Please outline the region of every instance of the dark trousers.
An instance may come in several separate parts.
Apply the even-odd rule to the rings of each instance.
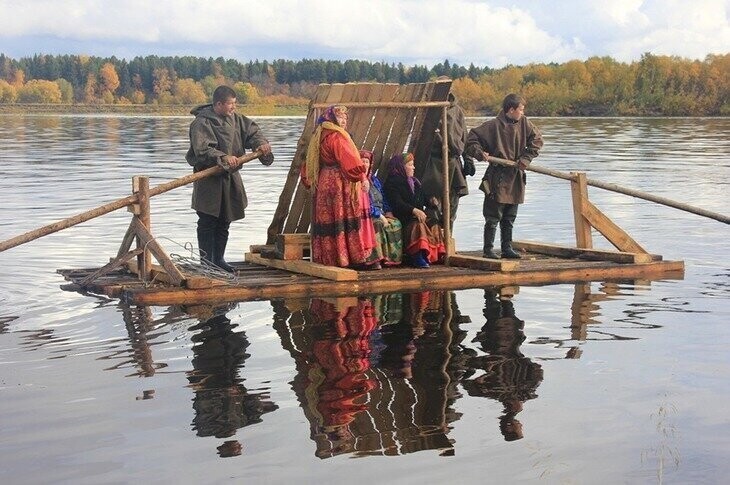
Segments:
[[[483,208],[483,215],[485,219],[485,223],[488,227],[496,228],[498,224],[504,228],[512,228],[518,212],[518,204],[503,204],[495,201],[489,197],[485,197]]]
[[[199,249],[205,252],[201,256],[215,264],[224,259],[224,254],[228,239],[229,233],[230,222],[224,218],[212,216],[198,211],[197,235]]]

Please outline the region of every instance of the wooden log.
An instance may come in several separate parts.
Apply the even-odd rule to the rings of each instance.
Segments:
[[[514,260],[492,259],[488,259],[480,257],[457,254],[449,256],[449,266],[468,268],[492,271],[498,271],[502,272],[515,271],[519,266],[519,262]]]
[[[163,267],[172,280],[173,284],[180,286],[185,283],[185,278],[172,261],[164,250],[137,218],[135,221],[135,231],[137,236],[139,237],[143,247],[148,248]]]
[[[450,216],[451,212],[450,205],[450,179],[449,168],[448,137],[447,114],[447,106],[442,108],[441,124],[442,128],[441,132],[442,138],[441,156],[442,160],[443,185],[442,190],[443,226],[445,249],[446,253],[445,264],[449,264],[451,252],[450,248],[451,244],[451,231]]]
[[[571,189],[576,239],[576,246],[579,248],[584,248],[588,249],[593,247],[591,228],[589,221],[585,217],[583,213],[584,202],[588,200],[586,177],[585,173],[571,173],[576,178],[571,181]]]
[[[105,265],[86,277],[78,283],[82,287],[87,287],[91,282],[121,266],[134,257],[143,252],[143,249],[139,248],[118,256]]]
[[[249,250],[252,253],[260,253],[263,251],[269,250],[273,250],[275,249],[273,245],[250,245]]]
[[[591,249],[578,248],[534,242],[526,241],[513,241],[513,248],[534,253],[543,254],[565,258],[577,258],[600,261],[610,261],[623,264],[630,263],[636,264],[641,263],[648,263],[654,261],[661,260],[662,256],[643,253],[630,253]]]
[[[137,195],[130,195],[76,215],[25,233],[4,241],[0,242],[0,252],[34,240],[49,234],[54,233],[135,203],[139,200]],[[221,173],[223,169],[219,167],[210,168],[187,176],[182,177],[150,189],[149,196],[151,197],[215,174]],[[257,158],[263,155],[259,150],[238,158],[244,163]]]
[[[641,191],[620,186],[616,184],[603,182],[592,179],[586,179],[587,185],[596,187],[653,202],[716,220],[730,225],[730,216],[703,209],[669,199],[664,197],[658,196]],[[575,180],[571,174],[530,164],[527,168],[527,170],[567,180]],[[487,161],[508,166],[517,166],[515,162],[495,157],[489,156]]]
[[[131,249],[131,245],[135,238],[134,225],[134,218],[128,227],[128,228],[122,240],[122,242],[118,251],[117,258],[126,253]]]
[[[582,214],[596,230],[597,230],[620,251],[632,253],[647,253],[647,251],[642,247],[639,244],[588,200],[584,200]]]
[[[310,233],[292,233],[288,234],[278,234],[275,244],[275,250],[278,259],[289,260],[300,260],[309,255],[310,253]],[[262,253],[262,256],[266,257],[267,256]]]
[[[228,281],[219,280],[211,278],[195,276],[186,276],[185,283],[185,288],[194,289],[204,289],[229,285]],[[157,264],[150,264],[150,281],[155,281],[173,286],[179,286],[175,283],[175,279],[170,276],[163,267]],[[126,268],[132,273],[138,275],[139,271],[138,266],[136,261],[126,261]]]
[[[434,108],[449,107],[449,101],[367,101],[363,102],[349,101],[342,101],[337,104],[341,104],[350,108],[407,108]],[[325,108],[330,105],[326,103],[316,103],[312,106],[315,108]]]
[[[372,150],[374,154],[374,159],[383,161],[388,159],[393,154],[387,154],[383,152],[384,142],[378,151],[376,144],[381,137],[387,137],[388,133],[383,129],[385,117],[389,109],[381,108],[376,110],[373,116],[373,120],[370,128],[362,145],[367,148]],[[392,100],[397,96],[400,86],[397,84],[384,84],[381,95],[383,100]],[[380,166],[379,164],[376,168]]]
[[[685,264],[681,261],[659,261],[638,265],[619,265],[612,263],[593,263],[592,267],[564,268],[552,268],[540,271],[486,272],[463,273],[432,278],[386,279],[347,281],[324,281],[320,284],[293,281],[278,285],[265,284],[241,286],[223,286],[219,288],[192,290],[171,288],[139,289],[130,289],[124,292],[124,299],[134,304],[161,305],[270,299],[275,298],[308,298],[325,296],[330,297],[380,293],[425,291],[437,289],[450,290],[470,288],[482,288],[486,286],[536,285],[584,281],[605,281],[641,278],[655,279],[682,278]]]
[[[245,261],[253,263],[285,270],[297,273],[305,274],[334,281],[356,281],[358,278],[358,272],[354,270],[324,265],[307,261],[287,261],[265,258],[260,255],[246,252]]]
[[[149,177],[141,176],[134,176],[132,180],[133,188],[133,192],[137,194],[138,198],[138,210],[136,218],[141,225],[151,234],[151,228],[150,223],[151,219],[150,212],[149,189]],[[145,248],[143,252],[137,256],[138,266],[140,269],[140,278],[145,282],[150,275],[149,267],[151,264],[151,252]],[[139,234],[136,234],[137,238],[137,247],[140,248],[144,247]]]

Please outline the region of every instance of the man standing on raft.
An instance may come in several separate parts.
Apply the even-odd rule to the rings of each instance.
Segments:
[[[236,92],[228,86],[222,85],[215,89],[212,103],[194,108],[190,113],[197,116],[190,126],[190,147],[185,158],[196,172],[218,165],[224,168],[225,172],[196,181],[193,188],[192,207],[198,213],[197,236],[201,260],[205,260],[228,272],[234,272],[234,268],[225,261],[224,256],[229,234],[230,222],[244,218],[248,201],[239,170],[243,163],[240,157],[246,153],[246,149],[259,150],[264,153],[259,159],[263,165],[270,165],[274,160],[269,143],[252,120],[235,112],[236,108]]]
[[[524,202],[526,179],[525,170],[537,155],[543,144],[541,133],[524,115],[526,100],[517,94],[509,94],[503,100],[502,109],[496,117],[471,130],[467,138],[465,154],[480,161],[486,161],[488,156],[492,156],[518,162],[516,167],[512,167],[490,163],[483,177],[480,188],[485,194],[483,213],[485,218],[483,252],[483,257],[495,259],[500,257],[492,250],[498,223],[501,231],[501,258],[520,259],[521,257],[512,247],[512,232],[518,209],[518,205]]]

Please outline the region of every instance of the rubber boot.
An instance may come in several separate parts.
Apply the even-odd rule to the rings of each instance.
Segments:
[[[197,228],[197,233],[198,245],[201,264],[205,262],[209,264],[214,264],[215,254],[214,256],[215,240],[215,234],[213,230]]]
[[[501,257],[507,259],[521,259],[521,255],[515,251],[512,247],[512,226],[508,225],[500,224],[501,234]]]
[[[494,241],[496,234],[496,226],[485,224],[484,229],[484,236],[483,257],[489,259],[499,259],[499,256],[495,253],[493,249],[494,245]]]
[[[235,269],[224,260],[224,255],[227,244],[229,232],[227,228],[219,227],[215,235],[215,241],[214,264],[226,272],[234,273]]]

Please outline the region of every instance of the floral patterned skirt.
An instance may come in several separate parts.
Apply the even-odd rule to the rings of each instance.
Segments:
[[[312,261],[324,265],[344,267],[365,263],[375,245],[372,224],[369,214],[370,210],[368,199],[359,194],[356,204],[351,198],[351,184],[341,174],[338,168],[327,168],[320,170],[314,197],[312,231],[311,230]]]

